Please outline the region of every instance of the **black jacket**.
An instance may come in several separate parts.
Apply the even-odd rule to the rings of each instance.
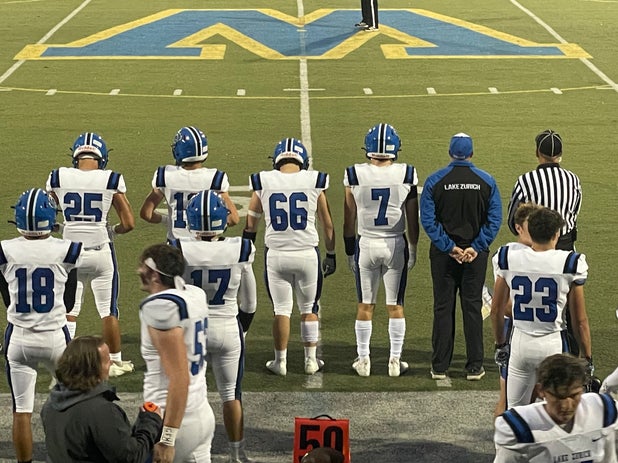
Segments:
[[[41,411],[41,416],[45,433],[45,440],[49,461],[56,463],[75,462],[143,463],[148,459],[159,436],[163,421],[158,414],[150,412],[140,412],[132,429],[125,412],[113,402],[119,399],[114,390],[106,383],[102,383],[87,392],[70,390],[61,384],[55,385]]]

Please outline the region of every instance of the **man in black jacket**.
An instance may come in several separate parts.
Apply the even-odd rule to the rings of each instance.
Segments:
[[[119,399],[114,390],[107,382],[111,363],[108,346],[100,336],[81,336],[71,341],[59,360],[56,372],[58,383],[52,390],[41,412],[49,461],[57,463],[78,462],[142,463],[149,459],[154,445],[160,435],[162,424],[160,407],[150,403],[144,404],[132,428],[124,411],[113,402]]]

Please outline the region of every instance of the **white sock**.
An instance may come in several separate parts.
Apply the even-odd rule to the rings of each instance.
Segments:
[[[370,353],[370,340],[372,333],[372,320],[356,320],[355,324],[355,328],[357,344],[357,353],[359,357],[369,357]]]
[[[282,362],[286,363],[287,359],[287,349],[279,351],[277,350],[273,351],[275,352],[275,361],[278,362]]]
[[[110,358],[113,362],[120,363],[122,362],[122,357],[121,352],[116,352],[118,353],[110,353]]]
[[[234,442],[230,441],[229,442],[230,455],[232,459],[239,459],[240,457],[240,451],[243,441],[238,441]]]
[[[388,328],[390,340],[390,358],[400,358],[401,356],[404,341],[406,328],[406,322],[405,318],[389,318],[389,328]]]
[[[309,358],[316,359],[316,356],[317,346],[305,346],[304,348],[305,358]]]
[[[76,330],[76,324],[78,324],[74,321],[67,321],[66,323],[71,339],[73,339],[75,338]]]

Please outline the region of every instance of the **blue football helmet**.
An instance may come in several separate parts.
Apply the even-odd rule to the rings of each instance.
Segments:
[[[98,160],[99,169],[105,169],[108,161],[108,151],[106,144],[101,136],[92,132],[84,132],[78,136],[73,144],[72,151],[73,166],[77,167],[78,160],[81,155],[90,155]]]
[[[56,215],[57,211],[56,204],[52,196],[48,195],[44,190],[37,188],[33,188],[21,194],[15,206],[15,223],[20,234],[33,237],[45,235],[51,233],[56,221]]]
[[[229,212],[222,198],[215,192],[210,190],[206,190],[199,193],[191,198],[186,209],[188,228],[199,235],[204,236],[212,236],[220,234],[226,230],[227,224],[227,217]]]
[[[194,162],[205,161],[208,156],[208,145],[206,135],[196,127],[187,126],[181,128],[177,133],[172,144],[172,153],[177,165],[180,165],[185,162]]]
[[[367,158],[372,159],[391,159],[396,160],[401,146],[401,141],[394,127],[389,124],[382,123],[370,128],[365,138],[365,149]]]
[[[276,145],[273,156],[273,168],[279,170],[279,163],[286,159],[292,159],[298,162],[305,171],[309,166],[309,160],[307,150],[300,140],[293,138],[285,138]]]

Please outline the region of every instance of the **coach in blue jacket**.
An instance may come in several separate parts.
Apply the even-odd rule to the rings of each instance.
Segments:
[[[473,153],[473,143],[469,135],[460,132],[452,137],[449,148],[450,164],[430,175],[425,182],[421,198],[421,223],[431,241],[430,258],[434,299],[434,317],[432,339],[433,348],[431,374],[433,379],[445,379],[452,359],[454,342],[456,296],[459,292],[462,309],[467,360],[465,365],[466,379],[479,381],[484,375],[483,360],[484,352],[483,347],[482,288],[484,283],[490,246],[499,231],[502,219],[502,206],[499,191],[494,178],[489,174],[475,167],[471,160]]]

